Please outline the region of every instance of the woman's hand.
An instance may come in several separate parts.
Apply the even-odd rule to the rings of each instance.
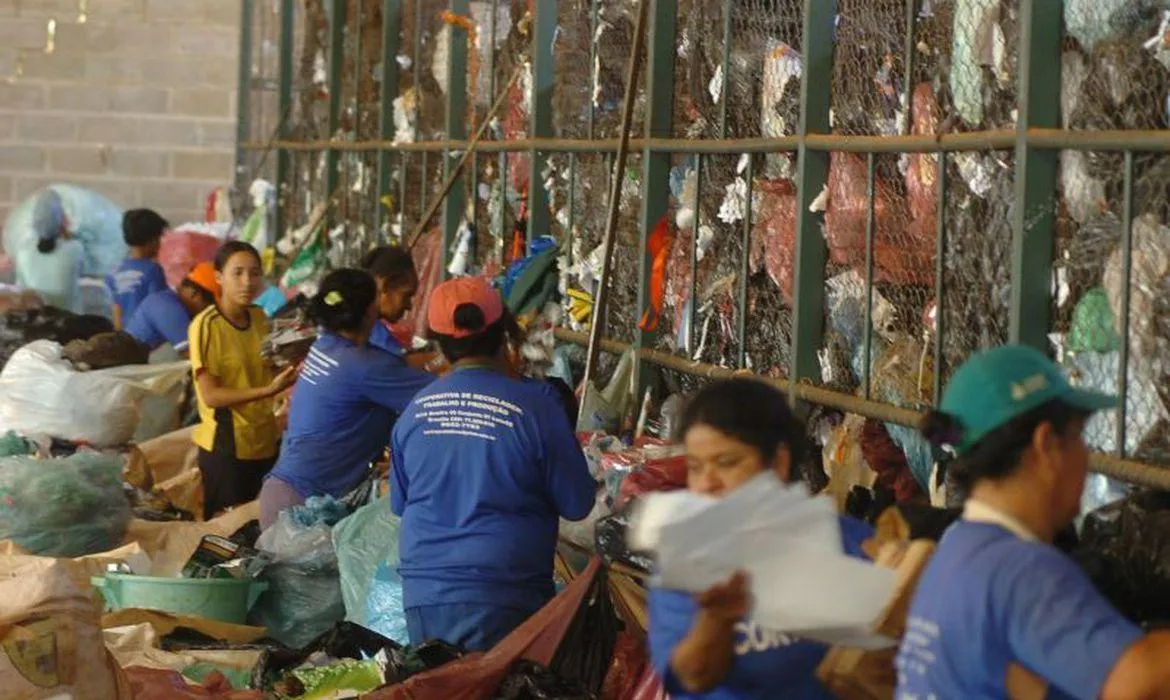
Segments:
[[[291,386],[295,383],[297,376],[297,367],[293,366],[289,366],[278,373],[273,379],[268,386],[268,391],[270,396],[275,396]]]
[[[721,623],[734,625],[746,616],[750,607],[750,595],[747,575],[742,572],[737,572],[726,582],[717,584],[698,596],[697,601],[702,613]]]

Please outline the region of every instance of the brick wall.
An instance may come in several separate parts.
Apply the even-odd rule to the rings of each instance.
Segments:
[[[0,223],[15,204],[46,184],[65,182],[94,189],[124,207],[151,206],[175,223],[200,218],[208,192],[231,181],[233,161],[240,0],[0,0]],[[50,50],[49,21],[57,20]]]

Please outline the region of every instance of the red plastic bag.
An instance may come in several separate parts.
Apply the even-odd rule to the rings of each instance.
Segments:
[[[222,245],[222,241],[214,236],[194,231],[178,230],[170,233],[162,238],[158,263],[163,267],[168,285],[173,288],[177,287],[183,279],[197,263],[213,260],[218,249]]]
[[[645,493],[678,490],[686,487],[687,479],[687,467],[685,454],[667,457],[647,459],[644,465],[627,476],[622,482],[617,503],[615,509],[620,508],[632,499]]]
[[[937,156],[933,154],[916,153],[909,155],[909,166],[905,177],[908,195],[908,204],[911,220],[909,225],[911,237],[916,240],[935,239],[937,230]],[[920,83],[914,92],[912,133],[916,135],[933,135],[937,133],[939,124],[939,107],[930,83]]]
[[[411,252],[419,279],[419,288],[415,295],[411,310],[398,322],[393,325],[392,331],[397,338],[411,338],[416,335],[422,335],[426,329],[426,320],[427,303],[432,291],[442,280],[443,265],[442,240],[440,229],[436,227],[425,233],[419,238]],[[410,348],[409,342],[403,346]]]
[[[622,633],[618,638],[615,649],[614,656],[601,693],[602,700],[623,700],[630,697],[630,693],[635,689],[647,666],[647,652],[644,641],[629,633]]]
[[[135,700],[211,699],[220,700],[263,700],[265,693],[257,690],[233,690],[226,678],[220,672],[212,672],[202,685],[190,685],[178,671],[148,668],[135,666],[125,669],[124,673],[129,681]]]
[[[793,295],[794,253],[795,249],[797,196],[795,185],[790,180],[758,180],[755,184],[758,200],[753,229],[750,264],[753,272],[765,267],[770,278],[779,288],[787,301],[791,303]]]
[[[909,213],[906,201],[879,177],[875,183],[874,219],[875,223],[874,254],[876,281],[900,284],[928,284],[933,280],[935,238],[934,231],[925,236],[923,230],[909,227]],[[833,263],[859,269],[865,263],[868,208],[866,163],[862,157],[854,153],[835,152],[830,155],[830,169],[828,179],[828,204],[824,220],[825,234]]]
[[[904,453],[892,439],[883,423],[868,418],[862,425],[859,442],[862,457],[877,476],[876,483],[893,491],[897,502],[903,503],[922,496],[922,492],[914,477]]]
[[[414,676],[401,684],[380,690],[365,696],[369,700],[431,700],[438,697],[447,700],[486,700],[493,695],[515,661],[525,659],[547,666],[551,665],[579,610],[586,606],[595,590],[595,582],[605,583],[604,572],[600,559],[595,557],[582,574],[578,576],[555,598],[491,650],[485,653],[473,653],[432,671]]]
[[[647,663],[637,683],[626,695],[622,696],[622,700],[668,700],[668,696],[665,691],[662,682],[651,665]]]
[[[675,237],[667,266],[665,292],[665,304],[673,310],[674,322],[673,328],[680,329],[684,327],[684,316],[691,291],[690,287],[692,270],[691,249],[693,244],[692,229],[678,229]]]

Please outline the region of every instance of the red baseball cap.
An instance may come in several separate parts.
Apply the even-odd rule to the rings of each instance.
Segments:
[[[462,277],[439,284],[433,291],[428,301],[427,316],[428,327],[432,332],[451,337],[462,338],[474,335],[484,329],[470,330],[456,326],[454,315],[458,307],[465,304],[471,304],[479,308],[483,315],[485,328],[499,320],[503,314],[503,304],[499,293],[482,277]]]

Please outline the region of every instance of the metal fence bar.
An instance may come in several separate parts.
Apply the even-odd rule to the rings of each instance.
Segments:
[[[723,5],[722,21],[723,25],[723,38],[720,71],[722,78],[720,101],[719,134],[721,138],[727,138],[727,123],[729,103],[729,96],[732,84],[731,75],[731,63],[730,59],[732,46],[732,13],[733,3],[725,1]]]
[[[904,29],[905,33],[905,39],[903,49],[904,70],[903,87],[903,110],[905,122],[903,128],[903,134],[909,134],[912,128],[913,120],[913,96],[916,84],[915,79],[915,63],[914,59],[917,52],[917,47],[915,39],[915,32],[918,4],[918,0],[905,0],[906,9]]]
[[[1062,24],[1051,19],[1059,15],[1063,0],[1020,0],[1020,38],[1018,118],[1018,131],[1015,149],[1015,206],[1013,228],[1010,341],[1046,350],[1048,345],[1047,336],[1051,322],[1051,272],[1053,260],[1058,152],[1029,145],[1026,130],[1033,126],[1057,128],[1060,124],[1060,105]]]
[[[935,406],[940,405],[943,388],[943,367],[944,363],[943,344],[945,333],[945,323],[944,304],[946,285],[946,267],[947,232],[945,212],[946,197],[947,157],[945,153],[938,155],[936,180],[937,186],[936,252],[935,287],[935,325],[933,355],[933,394],[932,399]]]
[[[248,169],[246,163],[250,149],[242,146],[251,140],[252,44],[252,34],[254,15],[254,0],[241,0],[241,21],[239,51],[237,100],[237,133],[233,182],[236,192],[242,194],[244,190],[243,180]]]
[[[1121,245],[1122,255],[1122,286],[1120,315],[1121,337],[1119,356],[1119,364],[1116,444],[1116,456],[1124,459],[1127,452],[1128,384],[1129,371],[1132,255],[1133,189],[1134,164],[1132,151],[1126,151],[1124,155]]]
[[[697,295],[698,265],[698,255],[701,224],[701,199],[703,168],[705,157],[701,154],[695,154],[695,180],[693,204],[694,219],[692,227],[692,236],[690,254],[690,269],[691,273],[689,294],[690,306],[688,323],[687,346],[688,355],[696,351],[695,340],[697,328],[699,301]]]
[[[750,254],[752,241],[752,228],[753,224],[752,209],[754,170],[754,156],[750,154],[744,154],[749,159],[746,166],[745,177],[747,186],[742,235],[742,250],[737,297],[737,330],[739,338],[738,349],[738,367],[747,368],[747,316],[749,301]]]
[[[329,37],[328,82],[328,111],[327,128],[331,147],[326,150],[325,163],[325,186],[326,196],[332,199],[337,193],[339,174],[339,163],[340,149],[336,148],[340,118],[342,91],[342,74],[344,59],[344,41],[348,4],[346,0],[332,0],[331,5]]]
[[[455,23],[448,23],[449,37],[447,75],[445,134],[448,139],[467,139],[469,37],[466,29]],[[442,244],[443,276],[447,276],[447,263],[459,231],[466,218],[466,195],[465,174],[460,174],[444,199],[442,213]],[[449,10],[455,17],[465,17],[470,15],[469,0],[450,0]],[[443,157],[443,173],[445,179],[450,177],[461,157],[448,150]]]
[[[531,75],[533,96],[530,117],[530,136],[534,139],[550,138],[554,135],[553,120],[554,76],[555,61],[553,50],[553,43],[557,30],[558,0],[545,0],[534,5],[534,13],[531,50],[532,54]],[[530,151],[529,166],[529,186],[527,239],[531,242],[536,236],[550,235],[550,200],[552,193],[545,188],[544,173],[547,154],[535,148]]]
[[[871,398],[872,380],[872,350],[873,324],[872,317],[874,293],[874,242],[876,179],[876,155],[870,152],[867,156],[867,202],[865,256],[865,292],[866,302],[863,327],[865,334],[863,341],[862,387],[864,399]]]
[[[280,120],[277,129],[277,136],[282,140],[288,138],[292,105],[293,83],[293,60],[295,36],[295,18],[296,4],[295,0],[281,0],[280,11],[280,25],[279,88],[278,105]],[[275,237],[282,237],[285,233],[287,216],[286,209],[290,203],[286,201],[291,188],[288,182],[290,176],[291,154],[287,149],[280,148],[276,149],[276,171],[275,176],[276,194],[275,211],[273,215]]]
[[[395,132],[393,103],[399,93],[399,68],[397,59],[400,39],[403,0],[382,0],[382,30],[381,81],[379,97],[379,139],[384,140],[391,140]],[[383,222],[389,228],[393,214],[392,208],[382,199],[390,194],[393,165],[393,154],[387,151],[379,151],[378,156],[377,193],[379,202],[377,206],[383,215],[376,218],[376,222]],[[400,199],[398,203],[400,209],[402,203]]]
[[[798,382],[819,377],[820,369],[818,354],[823,336],[825,267],[827,253],[819,215],[810,212],[810,206],[828,180],[829,153],[808,148],[809,133],[828,132],[830,125],[830,88],[833,65],[833,41],[837,3],[833,0],[806,0],[804,5],[803,48],[803,74],[801,82],[801,116],[798,135],[799,143],[797,174],[798,183],[792,333],[792,364],[789,375]]]

